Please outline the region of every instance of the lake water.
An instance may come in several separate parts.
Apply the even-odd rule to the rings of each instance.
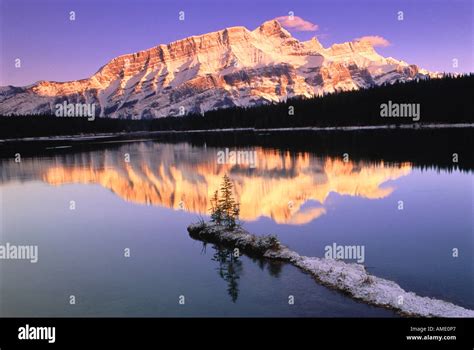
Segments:
[[[425,166],[409,161],[388,162],[379,157],[351,159],[351,155],[329,156],[312,149],[298,150],[265,146],[229,147],[229,151],[236,150],[253,152],[255,163],[242,158],[240,164],[219,164],[218,155],[228,147],[184,142],[135,141],[45,150],[33,156],[24,156],[18,164],[12,157],[0,159],[0,244],[38,245],[39,262],[4,260],[0,262],[0,316],[325,316],[332,317],[397,316],[391,311],[366,305],[318,284],[308,275],[290,265],[252,259],[245,256],[232,260],[228,251],[190,239],[186,226],[202,217],[208,219],[211,195],[219,186],[224,174],[229,174],[234,184],[244,228],[256,234],[276,234],[281,242],[303,255],[323,257],[326,245],[359,245],[365,248],[365,265],[371,273],[397,282],[406,290],[452,302],[468,308],[474,308],[473,281],[473,171],[469,168]],[[289,296],[294,296],[294,304],[288,304]],[[70,304],[71,296],[75,297],[75,304]]]

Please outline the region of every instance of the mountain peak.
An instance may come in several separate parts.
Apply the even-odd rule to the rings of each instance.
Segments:
[[[257,32],[265,36],[275,37],[286,38],[290,38],[292,37],[290,33],[282,27],[280,23],[275,19],[272,19],[261,24],[254,32]]]
[[[311,39],[303,43],[310,49],[316,51],[320,51],[324,50],[324,48],[315,35]]]
[[[369,40],[354,39],[351,43],[354,48],[369,50],[374,50],[374,46],[372,42],[368,41]]]
[[[247,106],[282,101],[295,96],[311,96],[356,89],[398,81],[406,81],[432,75],[428,72],[394,59],[386,59],[374,50],[369,37],[324,48],[316,37],[302,43],[284,29],[277,19],[265,22],[251,32],[243,26],[231,27],[213,32],[190,37],[112,59],[90,78],[68,82],[43,81],[26,87],[0,89],[0,114],[54,114],[57,102],[94,104],[99,117],[122,118],[154,118],[182,115],[183,108],[186,113],[202,113],[209,110],[234,106]]]

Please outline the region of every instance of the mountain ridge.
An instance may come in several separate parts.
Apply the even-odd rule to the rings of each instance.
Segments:
[[[64,102],[96,104],[100,117],[146,119],[206,112],[215,109],[238,106],[250,106],[265,103],[285,101],[289,98],[299,96],[310,97],[334,92],[351,90],[389,83],[437,76],[439,75],[390,57],[386,58],[378,54],[369,42],[358,40],[337,44],[324,48],[316,37],[306,41],[300,41],[292,36],[277,20],[270,20],[251,31],[242,26],[231,27],[158,45],[148,49],[115,57],[103,66],[89,78],[66,82],[41,81],[24,87],[9,86],[0,88],[0,114],[7,115],[44,114],[54,114],[55,106]]]

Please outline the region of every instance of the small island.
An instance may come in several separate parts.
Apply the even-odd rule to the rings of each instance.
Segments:
[[[408,292],[401,288],[397,283],[369,274],[363,264],[349,263],[339,260],[323,258],[302,256],[279,242],[276,236],[271,235],[259,236],[250,233],[243,229],[238,217],[240,209],[232,194],[233,187],[231,179],[225,174],[221,185],[220,194],[216,190],[211,201],[211,222],[206,222],[202,219],[197,223],[189,225],[187,229],[191,238],[207,243],[211,243],[235,250],[252,257],[283,261],[291,264],[314,277],[316,281],[328,287],[342,292],[355,299],[369,304],[394,310],[403,316],[432,317],[474,317],[474,310],[470,310],[442,300],[419,296],[412,292]]]

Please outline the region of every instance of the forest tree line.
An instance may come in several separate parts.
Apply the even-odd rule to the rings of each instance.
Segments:
[[[0,117],[0,138],[10,138],[32,136],[64,135],[145,131],[161,131],[174,130],[179,131],[236,128],[253,128],[257,129],[305,127],[350,126],[414,124],[413,118],[381,118],[381,105],[390,102],[404,104],[420,104],[420,117],[417,123],[472,123],[474,111],[474,74],[461,76],[448,76],[438,79],[413,80],[409,82],[383,85],[355,91],[339,92],[311,98],[293,98],[283,102],[247,107],[235,107],[210,111],[203,114],[193,114],[184,116],[142,120],[97,118],[92,123],[85,118],[62,118],[45,115]]]

